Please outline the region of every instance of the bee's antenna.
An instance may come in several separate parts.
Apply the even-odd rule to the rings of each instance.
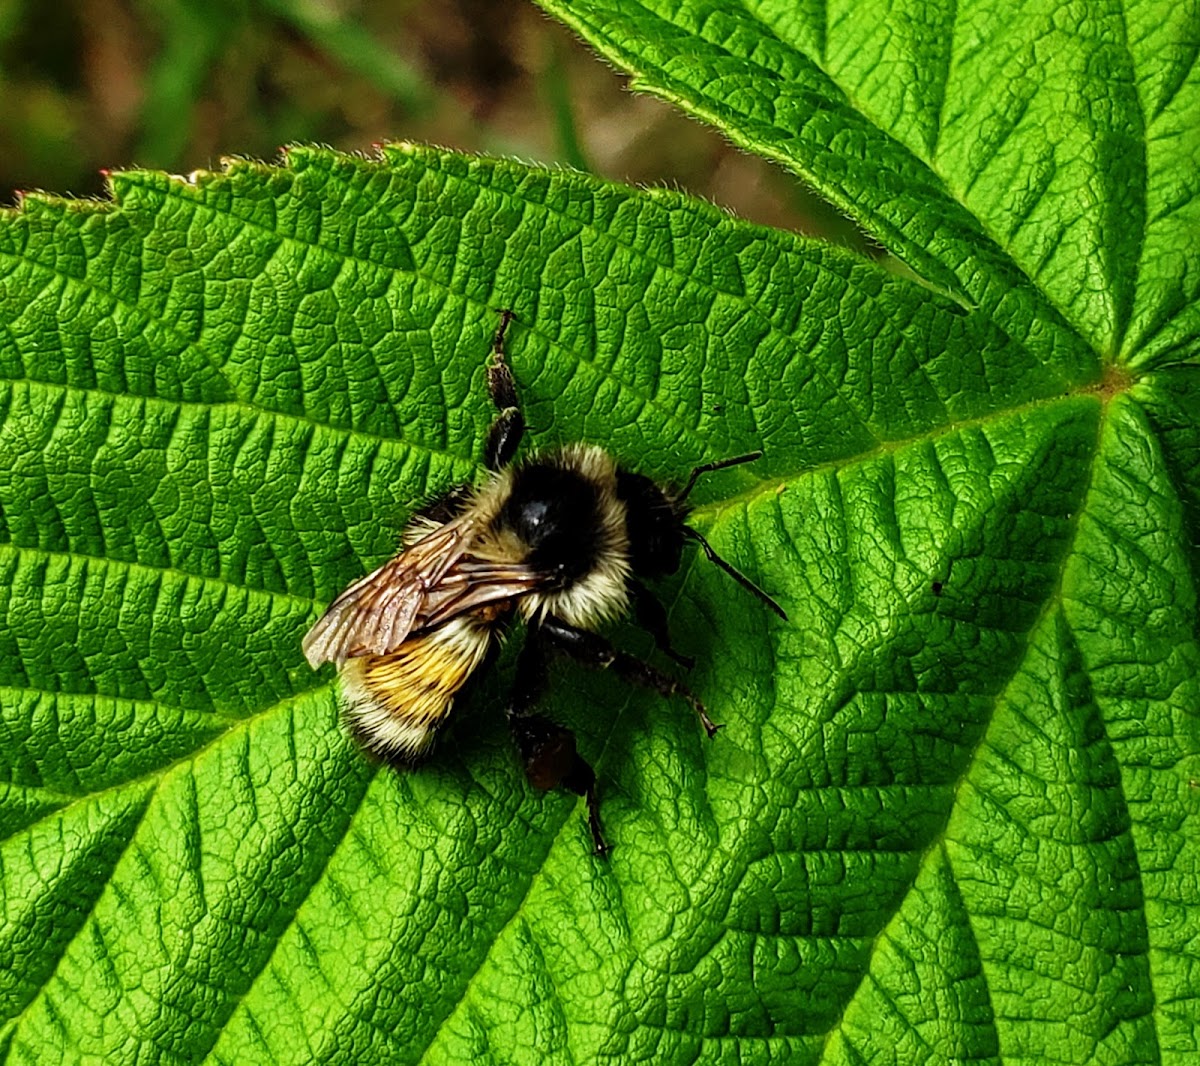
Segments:
[[[716,554],[712,547],[701,534],[689,526],[684,525],[682,528],[684,536],[698,542],[704,551],[708,559],[728,574],[741,585],[757,597],[779,615],[785,621],[789,620],[787,614],[775,600],[747,577]],[[749,457],[741,457],[736,460],[727,460],[718,465],[731,465],[737,462],[749,461]]]
[[[698,466],[693,469],[686,485],[682,491],[675,499],[681,503],[686,500],[701,475],[718,470],[754,461],[762,456],[763,452],[759,450],[739,456],[715,461]]]

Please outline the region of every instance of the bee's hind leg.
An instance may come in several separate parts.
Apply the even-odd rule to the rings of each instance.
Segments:
[[[510,729],[521,756],[527,778],[534,787],[544,790],[562,786],[586,799],[589,828],[593,837],[595,853],[603,858],[612,849],[603,837],[594,769],[578,754],[574,735],[572,731],[540,715],[528,713],[544,691],[546,678],[545,652],[536,630],[531,628],[517,664],[517,673],[507,712]]]
[[[503,345],[507,329],[514,316],[511,310],[503,310],[498,328],[493,338],[490,358],[487,369],[487,379],[489,394],[498,412],[488,431],[484,452],[484,462],[488,470],[497,471],[508,465],[514,457],[525,430],[525,421],[521,411],[514,378],[505,360]]]
[[[548,617],[541,623],[539,631],[550,645],[570,655],[582,664],[596,668],[609,669],[628,682],[653,689],[665,696],[677,695],[686,699],[696,712],[708,736],[712,738],[721,726],[712,721],[702,703],[687,686],[640,659],[619,650],[608,640],[599,634],[573,626],[556,617]]]

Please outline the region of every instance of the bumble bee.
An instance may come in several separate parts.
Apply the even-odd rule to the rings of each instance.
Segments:
[[[521,617],[527,630],[506,715],[530,782],[543,790],[561,785],[585,797],[596,854],[606,854],[592,767],[578,754],[573,732],[532,711],[545,685],[547,653],[562,652],[589,666],[610,669],[626,680],[690,702],[710,738],[718,730],[699,699],[680,681],[617,648],[595,630],[630,610],[663,652],[687,669],[693,661],[671,647],[664,606],[642,582],[677,572],[686,540],[696,541],[709,559],[786,620],[784,611],[769,595],[715,553],[701,534],[685,524],[688,496],[701,474],[758,459],[760,451],[695,467],[683,490],[676,493],[618,465],[608,453],[594,445],[574,444],[513,463],[526,426],[504,350],[504,338],[514,314],[502,311],[487,369],[488,390],[498,412],[485,441],[484,462],[490,474],[480,485],[457,485],[410,519],[400,553],[337,597],[303,639],[303,651],[314,670],[327,661],[339,666],[342,709],[347,726],[367,750],[395,764],[411,765],[427,753],[465,683],[490,659],[512,618]]]

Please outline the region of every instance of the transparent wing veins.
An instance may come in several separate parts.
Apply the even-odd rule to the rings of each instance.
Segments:
[[[468,555],[477,531],[478,520],[468,513],[436,528],[340,594],[305,636],[301,647],[314,670],[326,661],[340,665],[350,657],[367,654],[384,655],[398,648],[412,633],[440,625],[465,612],[518,597],[538,588],[544,581],[525,565],[489,562]]]

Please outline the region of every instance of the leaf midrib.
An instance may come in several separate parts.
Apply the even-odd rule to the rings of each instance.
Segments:
[[[446,449],[438,448],[423,441],[401,435],[389,436],[363,429],[317,420],[310,416],[259,405],[247,400],[213,400],[180,399],[135,393],[119,393],[93,386],[87,387],[32,377],[0,379],[11,392],[20,386],[71,396],[96,397],[113,406],[155,406],[170,410],[192,410],[208,414],[229,411],[247,414],[254,423],[267,418],[275,424],[307,426],[316,431],[378,443],[385,446],[399,445],[417,453],[448,459],[458,464],[475,461],[469,456]]]
[[[813,476],[817,476],[860,463],[866,463],[918,444],[932,442],[943,436],[975,428],[982,428],[1040,410],[1049,410],[1085,397],[1095,396],[1102,407],[1106,407],[1101,398],[1103,383],[1095,382],[1076,386],[1066,392],[1048,397],[1038,397],[1008,407],[993,409],[982,415],[950,421],[909,436],[883,440],[874,448],[848,456],[822,461],[795,471],[761,479],[748,488],[720,499],[699,504],[691,509],[691,513],[702,517],[711,515],[714,522],[720,522],[728,508],[749,506],[760,499],[778,493],[780,483],[788,484]],[[1133,378],[1125,391],[1134,387],[1139,379]]]

